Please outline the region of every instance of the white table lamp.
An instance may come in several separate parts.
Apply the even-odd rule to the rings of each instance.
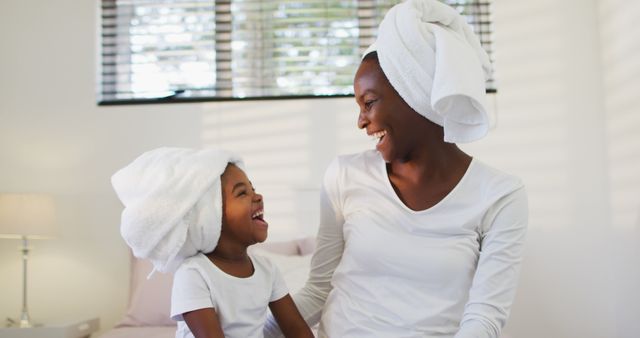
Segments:
[[[30,249],[27,242],[31,239],[42,239],[53,238],[55,231],[55,212],[53,200],[51,196],[40,194],[14,194],[0,193],[0,238],[17,239],[22,239],[22,245],[21,249],[23,262],[23,306],[19,326],[24,328],[32,326],[28,312],[27,303],[27,268],[28,254]]]

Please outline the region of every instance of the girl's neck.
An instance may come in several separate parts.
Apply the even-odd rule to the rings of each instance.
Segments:
[[[231,245],[226,243],[220,240],[216,247],[208,256],[224,261],[229,262],[246,262],[249,258],[247,251],[247,247],[240,245]]]
[[[222,243],[218,243],[216,249],[206,255],[212,263],[216,265],[222,271],[229,275],[240,278],[247,278],[252,276],[254,272],[253,262],[247,253],[247,246],[234,246],[226,245]]]
[[[231,263],[237,262],[240,263],[246,262],[249,256],[245,253],[244,255],[228,255],[220,253],[216,251],[214,251],[207,255],[216,259],[219,260]]]

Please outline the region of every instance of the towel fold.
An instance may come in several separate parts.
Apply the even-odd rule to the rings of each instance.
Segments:
[[[154,266],[154,271],[173,272],[184,259],[199,252],[207,253],[213,251],[219,239],[222,220],[222,207],[221,176],[228,163],[234,163],[242,168],[243,164],[240,158],[224,150],[212,149],[197,150],[193,149],[164,147],[145,152],[131,163],[114,174],[111,179],[115,191],[125,207],[121,217],[121,234],[125,241],[132,249],[134,256],[150,260]]]
[[[474,141],[485,136],[489,129],[489,119],[487,114],[486,91],[485,83],[489,78],[492,70],[489,58],[471,28],[455,9],[436,0],[409,0],[391,8],[385,16],[379,27],[377,40],[367,49],[363,56],[376,50],[381,68],[391,84],[405,101],[417,112],[433,122],[443,126],[445,141],[453,143]]]

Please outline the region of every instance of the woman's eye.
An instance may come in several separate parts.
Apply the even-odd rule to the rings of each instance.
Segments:
[[[368,110],[370,108],[372,104],[376,102],[378,100],[370,100],[365,102],[365,106]]]
[[[247,194],[247,192],[245,191],[240,191],[238,194],[238,196],[242,196]]]

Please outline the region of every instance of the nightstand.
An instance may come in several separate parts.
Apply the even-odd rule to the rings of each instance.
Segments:
[[[0,328],[0,338],[87,338],[91,336],[91,334],[97,331],[99,327],[99,318],[93,318],[91,319],[82,321],[74,322],[68,324],[54,325],[38,326],[30,328]]]

